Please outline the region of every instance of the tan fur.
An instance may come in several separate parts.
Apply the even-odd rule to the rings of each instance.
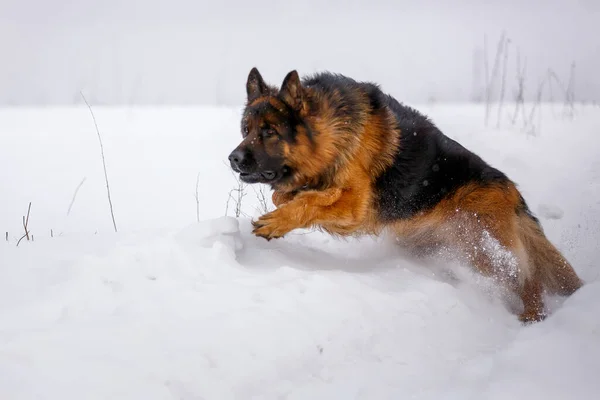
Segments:
[[[340,123],[335,121],[330,124],[320,126],[320,138],[316,146],[312,147],[306,135],[300,135],[292,151],[288,149],[284,154],[293,167],[301,172],[290,186],[294,188],[311,183],[313,179],[321,178],[324,174],[332,177],[328,185],[331,189],[323,191],[302,191],[297,195],[281,190],[275,192],[273,198],[278,204],[278,209],[260,218],[255,225],[260,227],[254,233],[267,238],[279,237],[294,229],[316,226],[332,234],[344,236],[368,233],[373,233],[376,225],[374,218],[372,185],[376,176],[392,163],[395,149],[399,140],[399,133],[392,130],[390,134],[384,136],[380,133],[388,128],[391,118],[385,114],[366,117],[364,128],[354,144],[340,143],[338,138],[350,135],[341,135],[334,129],[340,129]],[[324,173],[330,168],[329,175]]]
[[[580,288],[583,284],[582,280],[578,277],[571,265],[549,240],[546,238],[541,229],[532,219],[523,216],[519,218],[520,228],[520,237],[530,257],[530,261],[535,269],[539,272],[539,278],[550,293],[566,296],[570,295]]]
[[[545,287],[552,293],[567,295],[571,294],[581,286],[582,282],[568,262],[543,234],[533,219],[526,215],[519,215],[515,212],[519,203],[519,192],[512,183],[505,186],[482,187],[475,185],[467,185],[460,189],[451,197],[442,201],[431,211],[406,221],[395,223],[389,227],[397,237],[404,239],[405,243],[416,248],[440,246],[450,246],[466,256],[467,260],[483,274],[494,278],[519,294],[524,305],[524,310],[520,317],[522,321],[539,321],[545,317],[542,299],[542,292]],[[486,240],[488,248],[496,239],[501,248],[486,249]]]

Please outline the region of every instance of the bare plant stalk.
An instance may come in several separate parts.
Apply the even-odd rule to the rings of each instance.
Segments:
[[[23,216],[23,225],[25,233],[18,241],[16,246],[18,247],[18,246],[23,238],[27,238],[28,242],[30,239],[30,237],[28,227],[29,215],[30,217],[31,202],[29,202],[27,217]]]
[[[574,116],[574,93],[573,95],[574,66],[575,64],[573,62],[571,73],[568,84],[565,86],[558,76],[554,70],[550,69],[548,71],[548,83],[550,86],[550,91],[552,82],[556,82],[561,92],[564,97],[564,101],[563,116],[567,116],[571,118]]]
[[[523,113],[523,118],[525,115],[524,101],[525,79],[527,62],[526,57],[522,67],[521,66],[521,60],[520,49],[517,48],[517,90],[515,94],[515,108],[511,123],[512,122],[513,126],[515,124],[520,108],[522,109]]]
[[[31,202],[29,202],[27,214],[26,218],[24,215],[23,220],[23,224],[25,232],[25,233],[27,240],[31,239],[29,237],[28,224],[30,213],[31,206]]]
[[[548,70],[547,77],[548,88],[550,105],[553,116],[555,116],[554,103],[554,97],[553,82],[551,70]]]
[[[69,215],[73,205],[78,192],[81,187],[85,181],[86,179],[86,177],[83,178],[83,179],[76,188],[76,189],[72,197],[72,199],[68,208],[67,215],[67,216]]]
[[[552,80],[557,83],[558,86],[566,100],[568,96],[567,90],[569,90],[565,86],[562,80],[561,80],[553,69],[548,69],[547,76],[548,76],[548,80]]]
[[[269,212],[269,209],[267,203],[267,196],[265,192],[265,187],[263,186],[261,186],[259,190],[259,200],[263,209],[264,213]]]
[[[235,213],[236,211],[236,217],[238,217],[242,214],[241,208],[242,204],[242,200],[246,195],[245,191],[243,188],[242,184],[240,182],[240,185],[237,190],[237,195],[236,208]]]
[[[110,192],[109,180],[108,179],[106,167],[103,145],[100,133],[92,108],[83,94],[80,90],[81,95],[89,110],[92,116],[98,137],[100,145],[101,154],[103,165],[104,173],[106,184],[108,199],[112,220],[115,232],[117,232],[117,226],[115,221],[113,207]]]
[[[258,193],[254,187],[253,188],[253,189],[258,200],[259,201],[260,209],[259,211],[262,213],[268,213],[269,209],[267,201],[267,196],[265,192],[265,186],[261,185],[258,191]]]
[[[9,239],[9,232],[6,232],[5,237],[5,239],[8,243]]]
[[[484,55],[483,55],[485,82],[485,99],[486,103],[485,112],[486,113],[485,118],[486,124],[487,126],[487,118],[489,113],[490,101],[490,87],[489,66],[488,55],[487,36],[488,35],[484,34]]]
[[[234,177],[238,183],[237,187],[230,190],[226,206],[225,215],[228,215],[229,203],[230,201],[234,201],[235,207],[234,211],[236,218],[239,218],[243,213],[241,209],[243,201],[242,201],[246,194],[245,188],[245,184],[234,175]],[[235,192],[235,197],[233,196]]]
[[[53,230],[52,229],[50,230],[51,236],[53,239]]]
[[[530,112],[529,118],[525,126],[530,126],[529,133],[535,135],[536,131],[536,127],[533,121],[538,107],[540,106],[544,88],[548,80],[547,78],[541,81],[537,93],[536,100]],[[537,129],[539,132],[540,127],[538,124]],[[541,111],[538,111],[538,114],[541,114]],[[541,118],[539,120],[541,125]]]
[[[228,214],[229,208],[229,203],[232,198],[232,193],[234,189],[232,189],[228,192],[228,196],[226,204],[225,216],[229,215]]]
[[[489,115],[491,110],[492,90],[498,71],[503,48],[504,48],[505,37],[505,33],[503,32],[497,46],[496,53],[494,61],[494,65],[492,69],[490,77],[486,77],[486,103],[485,124],[487,126],[489,119]],[[489,66],[487,60],[487,40],[488,39],[484,38],[486,42],[485,45],[486,51],[485,58],[485,62],[486,76],[488,75]]]
[[[506,83],[507,65],[508,57],[509,53],[508,51],[508,47],[510,43],[510,39],[506,39],[503,50],[504,54],[502,70],[501,87],[499,103],[498,108],[497,125],[498,129],[500,127],[500,123],[505,92]]]
[[[200,222],[199,213],[199,189],[198,191],[200,173],[198,173],[197,176],[195,190],[196,209],[197,218],[197,222]]]
[[[568,114],[569,118],[574,116],[574,105],[575,99],[574,90],[575,68],[575,61],[571,65],[570,75],[566,91],[564,109],[564,114]]]

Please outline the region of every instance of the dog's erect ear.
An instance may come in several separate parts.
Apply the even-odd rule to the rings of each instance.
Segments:
[[[287,74],[282,84],[280,91],[280,95],[284,102],[285,102],[291,107],[297,110],[302,109],[304,97],[303,88],[300,81],[299,76],[295,69]]]
[[[267,94],[269,90],[257,68],[253,67],[250,72],[248,76],[246,87],[248,100],[250,102],[254,100],[259,97]]]

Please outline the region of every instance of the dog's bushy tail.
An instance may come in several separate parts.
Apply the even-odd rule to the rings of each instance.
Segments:
[[[573,268],[563,255],[559,251],[548,239],[545,235],[541,226],[537,218],[533,216],[529,210],[525,209],[519,214],[520,236],[522,241],[528,254],[530,266],[537,276],[539,276],[545,289],[551,294],[556,294],[564,296],[568,296],[572,294],[582,286],[583,282],[578,276]]]

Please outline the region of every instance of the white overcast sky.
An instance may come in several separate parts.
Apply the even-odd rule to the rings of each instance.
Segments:
[[[193,0],[0,0],[0,104],[73,103],[81,89],[96,103],[176,103],[239,104],[243,102],[245,78],[251,66],[257,66],[267,80],[279,84],[288,70],[296,69],[302,74],[325,69],[351,75],[357,79],[378,81],[384,89],[402,100],[417,102],[433,98],[445,101],[467,101],[473,92],[473,56],[475,49],[483,46],[483,35],[488,34],[491,58],[502,29],[512,39],[508,70],[509,90],[511,94],[516,67],[516,45],[527,59],[528,89],[534,90],[546,69],[552,68],[567,82],[571,63],[576,62],[576,98],[600,101],[600,0],[452,0],[390,1],[376,0],[334,1],[306,0],[283,1],[249,0],[217,1]]]

